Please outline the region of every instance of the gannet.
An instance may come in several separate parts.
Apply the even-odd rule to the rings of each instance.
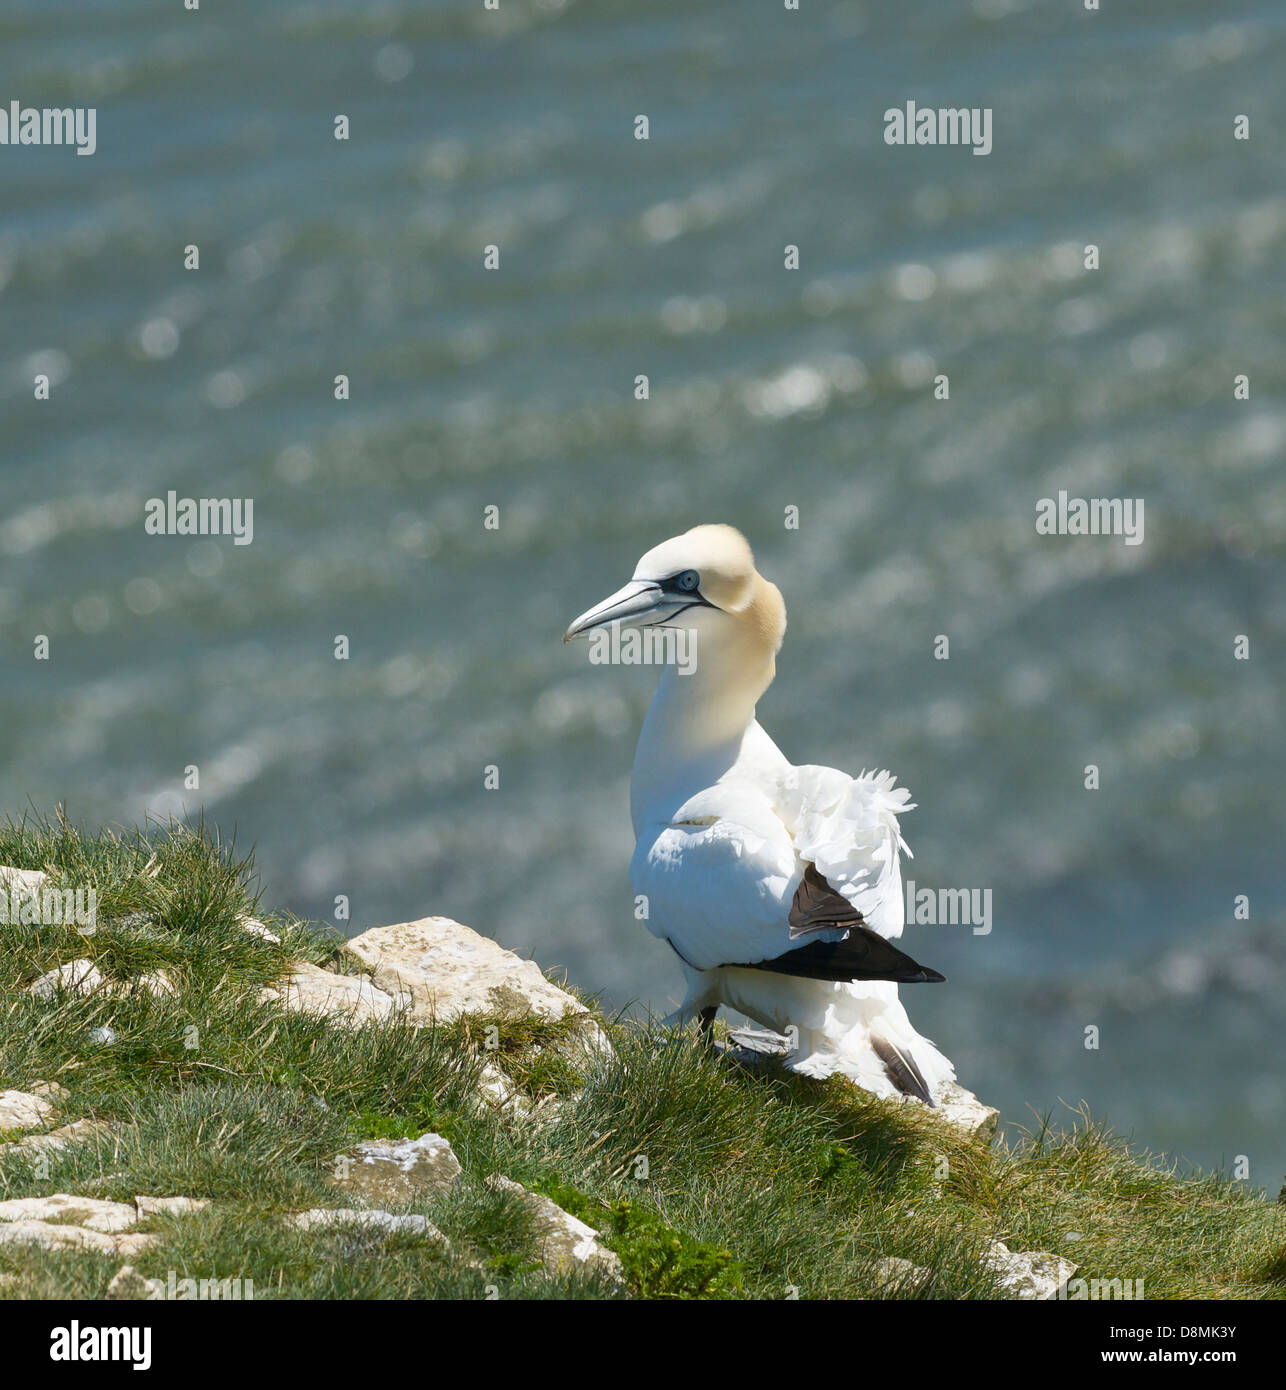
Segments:
[[[880,1096],[910,1096],[932,1105],[955,1075],[951,1062],[912,1026],[898,995],[898,984],[944,980],[891,943],[903,931],[900,814],[913,808],[908,794],[886,770],[852,777],[830,767],[791,764],[756,720],[756,704],[773,680],[787,620],[779,589],[757,572],[749,543],[731,526],[707,523],[666,541],[641,556],[630,582],[571,622],[563,641],[615,626],[686,628],[696,634],[696,657],[687,674],[667,663],[641,730],[631,777],[631,814],[637,843],[629,872],[649,930],[673,949],[687,979],[686,997],[667,1023],[682,1025],[696,1018],[705,1037],[721,1004],[787,1036],[794,1046],[786,1065],[808,1076],[838,1074]]]

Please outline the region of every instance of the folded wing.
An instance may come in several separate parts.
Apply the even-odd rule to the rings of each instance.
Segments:
[[[639,836],[631,871],[635,892],[646,900],[648,929],[670,943],[688,964],[702,971],[722,966],[744,966],[824,981],[885,980],[909,983],[943,979],[890,944],[903,928],[897,811],[907,809],[908,797],[887,773],[854,779],[829,768],[792,768],[770,789],[750,783],[724,782],[692,798],[667,823]]]

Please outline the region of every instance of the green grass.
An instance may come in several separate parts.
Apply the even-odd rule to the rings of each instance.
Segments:
[[[85,937],[66,927],[8,926],[0,959],[0,1089],[56,1080],[69,1091],[54,1124],[87,1117],[113,1122],[112,1132],[40,1161],[28,1153],[0,1155],[0,1198],[66,1191],[127,1200],[138,1193],[206,1197],[212,1204],[196,1216],[151,1218],[159,1244],[132,1260],[145,1276],[253,1279],[255,1298],[603,1298],[623,1296],[601,1276],[551,1277],[541,1268],[528,1209],[484,1180],[499,1171],[550,1197],[597,1228],[623,1261],[627,1296],[651,1298],[880,1298],[872,1267],[884,1256],[901,1256],[935,1271],[931,1283],[896,1297],[998,1298],[999,1288],[977,1259],[989,1239],[1070,1256],[1084,1277],[1144,1279],[1147,1297],[1281,1298],[1286,1292],[1286,1210],[1220,1176],[1181,1173],[1131,1149],[1081,1114],[1064,1131],[1041,1125],[1025,1142],[993,1147],[962,1135],[919,1107],[877,1100],[836,1079],[817,1083],[774,1068],[747,1073],[657,1025],[598,1018],[614,1042],[614,1056],[593,1058],[577,1045],[577,1026],[502,1013],[422,1030],[397,1017],[350,1031],[258,1000],[294,960],[335,961],[336,933],[258,909],[252,861],[200,823],[85,836],[60,818],[0,825],[0,863],[46,870],[60,886],[98,888],[99,931]],[[413,1204],[449,1237],[449,1252],[412,1236],[347,1228],[301,1233],[282,1218],[291,1209],[354,1203],[329,1185],[334,1158],[358,1139],[411,1137],[433,1128],[451,1139],[465,1174],[449,1193]],[[1,1247],[0,1298],[100,1297],[122,1259]],[[175,997],[34,999],[25,989],[37,976],[76,957],[90,957],[109,978],[165,969],[178,985]],[[477,1102],[479,1074],[496,1063],[533,1099],[547,1098],[540,1124],[505,1118]],[[240,930],[238,918],[255,914],[283,938],[279,947]],[[109,1026],[116,1040],[96,1042],[93,1030]]]

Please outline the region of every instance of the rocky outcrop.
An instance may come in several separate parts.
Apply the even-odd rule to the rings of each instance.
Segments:
[[[272,944],[281,945],[280,937],[259,920],[248,917],[240,917],[238,924],[242,930]]]
[[[13,1142],[0,1144],[0,1156],[13,1152],[61,1151],[77,1143],[81,1143],[105,1136],[112,1131],[112,1126],[105,1121],[81,1119],[40,1134],[28,1134]]]
[[[983,1256],[983,1264],[996,1274],[1005,1293],[1012,1299],[1028,1301],[1045,1301],[1058,1298],[1077,1269],[1077,1265],[1065,1258],[1044,1252],[1012,1252],[1002,1241],[992,1241],[988,1250]]]
[[[138,1218],[142,1220],[154,1215],[184,1216],[198,1212],[209,1206],[208,1200],[184,1196],[159,1197],[140,1195],[135,1197],[134,1204]]]
[[[41,976],[29,986],[29,992],[42,1000],[51,1001],[63,994],[86,996],[97,993],[107,986],[107,980],[90,959],[78,958],[52,970]]]
[[[137,1256],[155,1242],[155,1236],[141,1233],[108,1234],[75,1224],[53,1224],[38,1220],[20,1219],[0,1224],[0,1247],[7,1245],[34,1245],[47,1250],[69,1250],[119,1256]]]
[[[491,1174],[486,1181],[494,1190],[511,1193],[524,1203],[531,1214],[544,1266],[549,1273],[560,1274],[582,1270],[597,1270],[618,1283],[624,1278],[619,1257],[600,1243],[598,1232],[560,1207],[543,1194],[529,1191],[521,1184],[499,1174]]]
[[[399,1000],[375,985],[364,976],[337,974],[306,962],[296,962],[290,975],[277,989],[262,991],[260,998],[278,998],[284,1008],[330,1019],[335,1022],[357,1025],[386,1018],[399,1005]]]
[[[30,1220],[74,1223],[89,1230],[106,1233],[116,1233],[131,1229],[139,1219],[136,1204],[111,1201],[105,1199],[64,1194],[54,1194],[50,1196],[12,1199],[0,1202],[0,1223]]]
[[[467,1013],[533,1013],[543,1018],[560,1019],[569,1013],[585,1014],[589,1011],[568,993],[547,981],[539,967],[465,926],[445,917],[427,917],[416,921],[370,929],[348,941],[343,949],[371,970],[374,984],[391,995],[405,993],[409,998],[409,1015],[415,1022],[446,1024]]]
[[[21,1133],[40,1128],[53,1118],[55,1108],[51,1101],[34,1091],[4,1090],[0,1092],[0,1132]]]
[[[162,1198],[139,1196],[132,1203],[61,1193],[47,1196],[0,1201],[0,1245],[35,1245],[48,1250],[77,1250],[134,1258],[156,1242],[156,1236],[132,1230],[140,1221],[161,1211],[179,1215],[202,1209],[204,1200],[182,1197]]]
[[[462,1170],[449,1142],[440,1135],[430,1132],[416,1139],[363,1141],[355,1146],[352,1152],[337,1158],[333,1185],[374,1204],[407,1202],[444,1191],[454,1184]]]
[[[142,993],[158,997],[169,997],[177,994],[177,986],[170,974],[163,969],[120,980],[106,978],[93,962],[86,958],[77,958],[42,975],[29,986],[29,992],[42,1000],[53,1001],[63,995],[84,997],[101,993],[110,998],[119,998]]]
[[[994,1138],[998,1129],[999,1114],[998,1110],[983,1103],[971,1092],[956,1082],[950,1082],[937,1098],[936,1105],[939,1118],[967,1132],[989,1140]]]
[[[48,876],[45,872],[0,865],[0,890],[12,895],[15,891],[20,893],[38,890],[46,883]]]

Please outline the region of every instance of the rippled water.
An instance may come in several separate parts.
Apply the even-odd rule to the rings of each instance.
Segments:
[[[952,977],[908,1002],[974,1087],[1013,1118],[1082,1099],[1140,1140],[1209,1164],[1247,1154],[1255,1183],[1280,1181],[1286,981],[1282,888],[1286,202],[1281,145],[1286,14],[1275,4],[1137,4],[1112,15],[1041,3],[808,4],[799,14],[733,3],[372,4],[95,4],[10,2],[0,14],[0,101],[96,106],[99,152],[0,147],[0,420],[0,616],[4,808],[54,804],[93,824],[198,808],[257,847],[268,902],[320,918],[348,894],[355,927],[445,912],[569,972],[612,1002],[669,1006],[678,972],[629,911],[627,773],[652,674],[594,667],[558,639],[567,620],[627,579],[639,552],[699,520],[737,523],[786,597],[791,626],[762,721],[796,761],[894,768],[921,806],[904,823],[918,884],[993,889],[993,933],[920,927],[912,950]],[[168,492],[255,498],[255,543],[144,536],[143,503]],[[1035,503],[1058,491],[1145,498],[1146,543],[1037,536]],[[886,146],[882,112],[907,102],[994,108],[994,152]],[[51,661],[31,660],[34,634],[50,635]],[[1251,115],[1251,141],[1232,140],[1236,114]],[[1102,790],[1082,790],[1085,764],[1101,767]]]

